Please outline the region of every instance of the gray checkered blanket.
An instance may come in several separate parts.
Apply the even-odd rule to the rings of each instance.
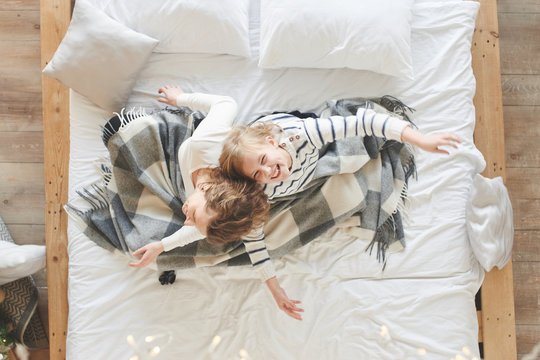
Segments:
[[[111,127],[113,119],[104,127],[103,138],[110,155],[110,164],[102,164],[103,182],[78,192],[79,199],[70,202],[66,208],[86,235],[100,246],[129,253],[152,241],[158,241],[178,230],[185,220],[181,208],[186,198],[177,156],[179,147],[193,133],[193,127],[204,115],[185,108],[177,110],[166,109],[149,115],[139,112],[124,112]],[[356,225],[373,232],[373,240],[367,250],[376,249],[379,259],[384,260],[385,251],[394,244],[405,245],[400,209],[406,195],[407,180],[415,171],[414,158],[409,145],[373,137],[357,137],[337,141],[322,150],[313,181],[303,192],[277,200],[272,205],[270,219],[265,228],[267,246],[272,257],[280,257],[308,243],[335,225],[353,217],[356,221]],[[242,242],[234,242],[220,247],[201,240],[161,254],[157,259],[158,269],[163,270],[218,265],[226,266],[251,264]],[[355,114],[358,106],[376,108],[375,102],[362,99],[329,101],[321,110],[324,116],[338,114],[344,116]],[[353,173],[341,171],[339,157],[369,154]],[[385,108],[405,114],[405,109],[400,102],[391,101]],[[384,104],[384,98],[374,100]],[[81,200],[88,206],[76,204]]]

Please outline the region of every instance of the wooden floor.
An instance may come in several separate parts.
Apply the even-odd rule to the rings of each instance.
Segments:
[[[498,6],[501,55],[501,68],[505,124],[507,183],[514,208],[515,230],[515,241],[513,262],[516,316],[518,359],[531,350],[540,340],[540,115],[540,0],[498,0]],[[16,242],[22,244],[44,244],[44,207],[45,203],[41,106],[39,10],[39,0],[0,0],[0,213]],[[40,310],[43,320],[47,322],[46,301],[46,277],[44,271],[36,276],[41,298]],[[32,359],[47,359],[46,353],[33,353]]]

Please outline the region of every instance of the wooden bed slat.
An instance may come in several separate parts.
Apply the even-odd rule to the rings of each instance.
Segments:
[[[477,83],[477,90],[474,100],[476,111],[475,144],[485,157],[487,165],[483,175],[490,178],[500,176],[506,181],[503,107],[502,102],[502,90],[500,68],[499,39],[496,0],[481,0],[481,10],[478,17],[472,44],[472,64]],[[514,301],[512,263],[511,260],[502,270],[495,269],[487,273],[482,288],[482,321],[481,325],[485,360],[508,360],[517,359]]]
[[[49,319],[50,359],[66,359],[66,344],[68,309],[67,288],[68,266],[67,241],[67,215],[61,206],[67,202],[68,194],[69,136],[69,89],[55,80],[42,76],[42,88],[45,183],[46,193],[46,215],[47,274]],[[53,55],[62,39],[69,25],[71,10],[71,4],[69,0],[41,0],[40,6],[41,32],[41,67],[44,68]]]

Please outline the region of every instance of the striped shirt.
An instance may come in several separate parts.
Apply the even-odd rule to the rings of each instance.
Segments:
[[[281,182],[265,184],[264,190],[270,199],[294,194],[302,190],[312,179],[319,156],[319,150],[325,145],[348,137],[373,135],[387,139],[401,141],[402,132],[409,123],[388,114],[378,113],[370,109],[359,108],[355,116],[332,116],[328,118],[308,118],[302,119],[290,114],[274,114],[266,116],[258,120],[254,124],[270,121],[280,126],[283,131],[278,142],[282,148],[288,151],[292,159],[292,165],[289,178]],[[243,241],[253,265],[259,272],[264,281],[276,275],[270,259],[264,241],[264,231],[260,228],[250,233]]]
[[[283,132],[278,142],[282,148],[288,151],[292,159],[292,165],[289,178],[281,182],[265,184],[264,190],[270,199],[278,197],[291,195],[303,190],[312,178],[319,156],[319,151],[323,146],[344,138],[358,136],[369,136],[373,135],[387,139],[401,141],[401,133],[409,123],[388,114],[378,113],[370,109],[359,108],[355,116],[334,116],[327,118],[309,118],[301,119],[289,114],[274,114],[261,118],[256,122],[272,122],[280,126]]]

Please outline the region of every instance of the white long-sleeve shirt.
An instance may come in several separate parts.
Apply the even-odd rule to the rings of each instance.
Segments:
[[[185,106],[191,109],[207,112],[207,116],[198,126],[190,138],[183,142],[178,151],[178,157],[184,186],[188,197],[194,192],[192,174],[196,171],[203,168],[212,168],[220,166],[218,160],[221,153],[224,139],[230,130],[237,113],[237,104],[231,97],[196,93],[183,93],[176,98],[177,106]],[[161,240],[165,252],[180,247],[206,237],[193,226],[183,226],[180,230]]]
[[[184,141],[179,150],[178,155],[182,176],[187,196],[191,195],[194,191],[192,175],[195,171],[204,168],[211,168],[220,166],[218,160],[222,150],[224,140],[231,128],[237,113],[237,105],[231,97],[194,93],[188,94],[184,93],[177,97],[177,106],[186,106],[192,109],[207,112],[207,116],[198,126],[191,137]],[[276,275],[270,259],[264,241],[263,229],[259,228],[253,231],[244,238],[243,243],[254,267],[264,281]],[[178,247],[186,245],[205,237],[193,226],[183,226],[180,230],[161,240],[164,250],[168,251]]]

